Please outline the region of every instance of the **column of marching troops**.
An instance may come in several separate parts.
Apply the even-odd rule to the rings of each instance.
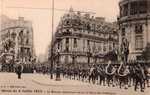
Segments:
[[[132,62],[134,63],[129,63],[125,65],[122,66],[119,64],[102,64],[89,66],[88,68],[75,68],[67,67],[65,68],[61,67],[60,66],[59,71],[56,71],[55,69],[52,71],[53,75],[58,72],[59,72],[63,78],[71,79],[72,80],[76,80],[84,82],[88,82],[92,84],[96,84],[101,86],[116,87],[120,88],[121,89],[127,89],[131,87],[134,87],[134,90],[137,91],[137,89],[140,89],[141,92],[144,92],[145,89],[149,87],[150,87],[149,81],[150,77],[150,64],[148,63]],[[34,69],[37,73],[49,74],[50,70],[49,72],[50,69],[44,66],[41,68],[35,68],[37,67],[32,68],[32,69],[34,73]],[[121,67],[121,69],[119,68]],[[18,77],[19,79],[19,76]]]
[[[132,65],[130,65],[128,64],[125,68],[127,69],[125,70],[121,69],[123,70],[119,73],[125,73],[125,75],[118,74],[118,70],[119,66],[115,64],[111,64],[108,69],[107,67],[108,66],[103,64],[101,65],[94,65],[92,66],[88,69],[83,68],[83,69],[68,68],[61,70],[61,72],[63,77],[75,80],[79,80],[85,82],[94,83],[92,84],[97,84],[110,87],[116,87],[128,89],[129,87],[133,87],[134,85],[134,90],[140,89],[141,92],[144,92],[144,89],[148,88],[150,86],[149,84],[150,74],[149,70],[148,65],[144,64],[136,63]],[[106,71],[107,68],[107,73]],[[108,73],[109,72],[111,73]]]

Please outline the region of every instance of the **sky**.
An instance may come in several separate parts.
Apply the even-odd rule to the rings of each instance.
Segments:
[[[52,0],[0,0],[0,13],[3,14],[4,14],[11,18],[16,19],[19,17],[24,17],[26,21],[27,20],[33,21],[32,22],[34,33],[34,43],[35,51],[37,56],[47,54],[48,45],[50,44],[52,31],[51,23],[52,21],[52,9],[51,11],[52,5]],[[62,17],[64,13],[66,13],[69,8],[71,7],[76,11],[94,12],[97,14],[91,14],[93,15],[97,17],[97,16],[104,17],[107,19],[105,20],[112,22],[112,21],[116,21],[119,11],[118,4],[119,0],[54,0],[54,7],[57,9],[62,9],[65,11],[55,10],[54,13],[54,32],[56,28],[59,21],[60,21],[60,17]]]

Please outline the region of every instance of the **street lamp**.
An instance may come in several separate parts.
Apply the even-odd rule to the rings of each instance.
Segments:
[[[90,47],[88,45],[88,50],[87,54],[88,60],[88,66],[90,66],[90,62],[91,52]]]
[[[61,70],[60,65],[60,60],[59,62],[60,58],[60,49],[58,47],[57,52],[57,57],[56,70],[56,81],[60,81],[61,80],[60,75],[60,68]]]
[[[51,74],[50,78],[53,79],[53,48],[54,42],[53,44],[53,39],[54,25],[54,0],[52,0],[52,34],[51,47],[51,62],[50,66],[51,64],[50,70],[50,74]]]

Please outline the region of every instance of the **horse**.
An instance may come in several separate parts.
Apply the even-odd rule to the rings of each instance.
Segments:
[[[123,64],[122,63],[118,69],[117,74],[118,72],[119,85],[121,89],[122,87],[122,83],[125,87],[126,90],[127,88],[128,80],[130,72],[129,68],[130,67]]]
[[[110,82],[112,82],[113,86],[115,85],[113,84],[114,82],[115,77],[117,68],[115,68],[112,64],[112,62],[116,62],[118,60],[118,56],[116,50],[114,50],[110,52],[105,55],[105,57],[107,57],[109,61],[108,62],[107,66],[105,68],[105,72],[108,86],[110,86]]]
[[[98,71],[99,77],[99,82],[101,86],[103,82],[103,86],[105,86],[105,83],[106,75],[104,66],[100,66],[102,67],[99,67]]]
[[[98,79],[98,73],[97,68],[92,67],[90,70],[89,75],[89,79],[88,77],[89,83],[90,83],[92,79],[92,83],[95,84],[96,79]]]

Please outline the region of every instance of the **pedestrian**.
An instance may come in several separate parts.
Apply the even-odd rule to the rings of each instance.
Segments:
[[[19,63],[16,69],[16,72],[18,76],[18,79],[21,79],[21,75],[23,71],[23,65],[20,63]]]
[[[139,83],[141,91],[142,92],[144,92],[143,84],[144,82],[145,76],[143,72],[144,71],[140,64],[138,63],[136,67],[135,68],[135,86],[134,90],[136,91]]]

